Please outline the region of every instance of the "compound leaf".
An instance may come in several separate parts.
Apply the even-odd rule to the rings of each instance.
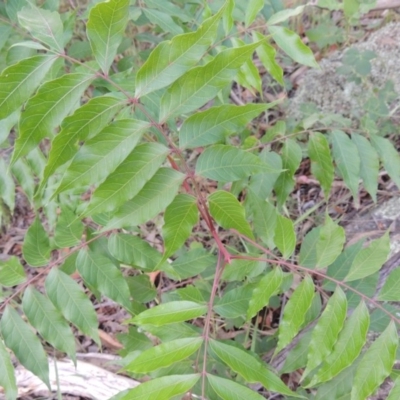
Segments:
[[[400,294],[398,289],[400,284],[400,268],[398,267],[393,270],[387,278],[383,287],[378,296],[379,301],[399,301],[400,297]]]
[[[0,261],[0,283],[2,286],[9,287],[15,286],[26,281],[26,276],[25,271],[19,260],[16,256],[11,256],[10,258],[4,261]]]
[[[124,32],[128,21],[129,13],[129,0],[110,0],[98,4],[91,9],[86,27],[87,35],[94,55],[98,63],[104,74],[108,75],[108,71],[113,61],[123,37]]]
[[[13,400],[17,398],[18,393],[13,364],[10,355],[4,345],[3,341],[0,339],[0,386],[3,387],[5,394],[5,400]]]
[[[208,197],[210,212],[212,216],[218,224],[225,229],[235,229],[239,232],[253,239],[253,234],[250,226],[245,217],[245,211],[243,207],[233,194],[225,191],[216,191]]]
[[[67,247],[71,247],[77,245],[81,240],[82,234],[84,230],[84,225],[80,220],[76,218],[75,214],[66,207],[64,207],[58,220],[56,226],[54,235],[54,239],[56,246],[60,248]]]
[[[56,268],[53,268],[47,277],[45,282],[46,292],[50,300],[66,319],[75,325],[83,333],[94,339],[98,345],[100,341],[97,328],[98,324],[96,313],[91,302],[86,295],[81,287],[68,275]]]
[[[286,259],[290,257],[294,250],[296,245],[296,236],[293,222],[289,219],[283,216],[278,214],[276,218],[276,224],[275,229],[274,242],[277,247],[282,254],[282,258]]]

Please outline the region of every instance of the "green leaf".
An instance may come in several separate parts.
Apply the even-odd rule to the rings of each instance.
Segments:
[[[339,334],[343,327],[346,318],[347,308],[347,304],[346,297],[340,286],[337,286],[336,290],[328,302],[325,309],[312,332],[312,336],[309,347],[307,366],[303,374],[302,380],[327,357],[331,353]]]
[[[248,383],[255,383],[260,382],[264,387],[273,392],[279,393],[284,395],[293,396],[297,398],[302,398],[302,397],[293,392],[270,370],[261,362],[247,351],[242,350],[235,346],[226,344],[215,340],[210,340],[209,345],[210,349],[226,364],[235,372],[241,375]]]
[[[11,360],[10,355],[7,351],[2,340],[0,340],[0,385],[3,389],[5,394],[5,400],[13,400],[17,398],[18,390],[17,391],[16,381],[15,377],[13,364]]]
[[[231,146],[217,144],[213,146],[206,148],[197,161],[196,168],[196,173],[210,179],[222,182],[229,182],[249,177],[251,175],[263,172],[277,172],[266,163],[261,160],[260,158],[253,154]]]
[[[294,347],[287,353],[284,365],[279,371],[282,374],[290,373],[306,366],[307,362],[307,356],[309,348],[309,345],[311,338],[312,331],[311,330],[304,332]]]
[[[29,326],[11,306],[7,304],[1,319],[0,326],[5,345],[13,351],[15,355],[24,367],[40,378],[47,386],[50,389],[48,360],[39,339]]]
[[[187,392],[193,387],[200,378],[200,374],[192,374],[188,375],[171,375],[153,379],[150,381],[142,383],[133,389],[128,391],[128,393],[119,400],[168,400],[176,396],[185,394]]]
[[[52,12],[48,10],[38,8],[29,2],[29,6],[23,7],[21,11],[18,12],[18,20],[20,25],[28,31],[35,38],[60,53],[64,53],[64,49],[65,41],[63,31],[63,24],[59,14],[56,12]]]
[[[88,285],[98,290],[106,296],[120,304],[129,310],[131,305],[129,288],[120,270],[112,263],[110,259],[94,251],[89,250],[81,250],[78,255],[76,262],[77,269],[84,280]]]
[[[280,11],[279,11],[274,14],[268,19],[267,24],[268,26],[277,24],[283,22],[292,17],[300,14],[304,11],[305,5],[300,5],[302,6],[298,6],[295,8],[291,8]]]
[[[210,209],[210,213],[217,223],[219,225],[225,229],[235,229],[247,237],[254,238],[251,228],[245,217],[245,211],[241,203],[237,200],[235,196],[228,192],[220,190],[221,191],[216,191],[209,196],[208,199]]]
[[[24,59],[17,63],[3,70],[2,74],[0,76],[0,119],[5,118],[20,107],[32,94],[39,85],[42,80],[57,58],[52,55],[45,55],[41,54],[33,57]]]
[[[0,283],[2,286],[9,287],[15,286],[26,281],[26,275],[23,267],[20,262],[18,258],[13,256],[8,259],[4,261],[0,261]]]
[[[323,382],[329,381],[343,370],[351,365],[359,355],[366,341],[369,324],[369,311],[362,300],[359,305],[347,321],[342,330],[332,352],[326,359],[321,367],[308,385],[306,387],[311,387]]]
[[[172,201],[176,195],[184,178],[183,174],[170,168],[160,168],[156,173],[144,186],[134,198],[126,203],[117,211],[115,215],[103,230],[107,230],[129,226],[134,226],[148,221],[166,208]]]
[[[93,193],[90,202],[83,215],[88,215],[112,211],[121,206],[122,204],[131,199],[141,190],[146,183],[156,172],[165,159],[168,152],[166,147],[157,143],[144,143],[137,146],[125,159],[118,167],[115,171],[110,174],[106,179]]]
[[[11,213],[14,209],[15,205],[15,185],[14,180],[11,174],[8,170],[8,166],[5,161],[4,157],[0,157],[0,170],[4,172],[0,176],[0,198],[8,207]],[[2,212],[2,206],[0,209],[0,219]]]
[[[299,63],[310,67],[319,68],[319,66],[315,59],[313,54],[311,50],[304,44],[299,36],[294,32],[284,27],[278,26],[269,26],[268,28],[274,40],[281,49],[290,57],[295,61]]]
[[[328,266],[333,263],[342,252],[345,241],[345,232],[343,228],[337,225],[327,214],[325,224],[321,228],[319,234],[319,238],[316,244],[316,268],[324,268]]]
[[[375,148],[378,153],[381,160],[386,170],[397,186],[400,187],[400,156],[398,152],[391,142],[388,139],[371,134],[370,139],[372,144]]]
[[[29,202],[33,203],[33,196],[35,188],[35,181],[32,169],[28,166],[26,162],[20,159],[11,167],[11,171],[14,176],[23,190]]]
[[[295,248],[296,244],[296,235],[294,230],[294,226],[293,222],[289,219],[278,214],[276,218],[276,224],[275,229],[274,242],[277,247],[282,254],[283,259],[288,259],[292,254]]]
[[[94,55],[98,63],[104,74],[108,75],[109,68],[113,62],[119,46],[122,40],[125,29],[128,21],[129,13],[129,0],[108,0],[110,1],[100,3],[93,7],[90,12],[88,21],[86,25],[86,31]]]
[[[258,276],[264,272],[267,264],[263,261],[252,260],[242,259],[234,259],[224,270],[222,276],[222,280],[225,280],[229,282],[236,281],[241,281],[248,277],[253,277]]]
[[[19,128],[19,136],[15,144],[12,160],[13,163],[19,158],[30,152],[33,148],[37,146],[42,139],[53,135],[53,130],[76,105],[77,102],[93,78],[93,75],[78,73],[70,73],[62,76],[52,81],[47,82],[41,86],[36,95],[29,100],[21,117]]]
[[[351,399],[354,400],[366,398],[374,393],[374,392],[390,374],[394,363],[396,359],[396,352],[399,340],[395,323],[391,321],[385,331],[373,343],[365,353],[358,366],[353,385],[351,395]]]
[[[108,241],[108,248],[112,256],[124,264],[140,268],[147,272],[152,272],[159,264],[162,258],[162,256],[155,248],[151,247],[149,243],[140,238],[140,237],[128,234],[113,234]]]
[[[379,162],[378,155],[376,151],[371,145],[369,141],[364,137],[356,133],[352,133],[352,140],[357,147],[360,159],[360,175],[363,182],[365,188],[375,202],[377,201],[376,196],[379,171]]]
[[[244,285],[246,286],[241,286],[226,292],[222,297],[216,300],[213,308],[218,314],[224,318],[237,318],[243,316],[246,312],[249,306],[249,302],[251,298],[252,294],[252,288],[248,285]]]
[[[207,374],[207,379],[211,386],[220,398],[224,400],[244,400],[242,399],[251,400],[261,400],[265,398],[253,390],[252,390],[231,380],[218,377],[213,375]]]
[[[302,151],[300,147],[297,142],[291,139],[286,139],[284,144],[282,148],[282,169],[284,170],[278,178],[275,183],[274,188],[277,194],[278,206],[281,207],[285,203],[286,199],[289,194],[293,189],[295,181],[293,176],[300,164],[302,157]]]
[[[383,301],[396,301],[396,302],[400,300],[400,294],[398,289],[400,284],[400,268],[398,267],[393,270],[387,278],[383,287],[380,292],[378,296],[378,300]]]
[[[387,398],[387,400],[396,400],[399,398],[400,394],[400,378],[397,378]]]
[[[227,49],[221,52],[211,61],[205,65],[193,68],[171,85],[161,98],[160,114],[159,121],[162,123],[174,116],[185,114],[195,110],[202,106],[217,95],[219,91],[229,83],[235,76],[240,67],[250,58],[253,52],[260,43],[255,43],[237,48]],[[190,87],[190,91],[186,89]]]
[[[66,247],[71,247],[76,245],[81,242],[82,235],[84,230],[84,226],[82,222],[76,218],[75,214],[71,211],[68,208],[64,207],[58,220],[57,223],[54,236],[54,240],[57,247],[61,248]]]
[[[69,276],[56,268],[53,268],[47,277],[45,282],[46,292],[50,300],[66,319],[75,325],[83,333],[94,339],[98,345],[100,341],[97,328],[98,324],[96,313],[91,302],[80,286]]]
[[[311,306],[313,298],[315,294],[313,281],[307,274],[302,282],[297,286],[287,303],[283,311],[283,316],[280,322],[278,334],[278,344],[275,351],[276,354],[290,343],[293,338],[299,331],[304,322],[308,310]]]
[[[176,80],[199,61],[204,53],[215,39],[219,22],[226,6],[225,4],[216,15],[206,20],[199,28],[196,32],[192,32],[176,36],[171,40],[160,43],[151,53],[149,57],[139,70],[136,76],[136,86],[135,97],[140,97],[169,85]]]
[[[194,225],[198,222],[198,212],[196,198],[185,194],[178,194],[170,205],[166,208],[164,216],[164,225],[162,231],[164,242],[164,259],[175,253],[184,243],[191,233]]]
[[[252,31],[253,41],[262,41],[261,45],[255,50],[259,58],[263,65],[271,76],[282,86],[284,86],[283,71],[282,67],[277,63],[276,58],[276,51],[274,47],[267,42],[267,38],[263,35],[256,31]]]
[[[62,178],[61,182],[54,195],[73,188],[98,183],[105,179],[109,173],[113,171],[131,152],[141,138],[142,134],[151,127],[148,122],[131,119],[123,119],[117,121],[113,124],[106,127],[97,135],[93,138],[88,140],[80,149],[75,156]]]
[[[358,151],[356,146],[344,132],[339,130],[332,130],[331,135],[333,149],[332,149],[335,162],[341,176],[350,190],[355,200],[358,201],[358,190],[360,174],[360,159],[358,155]]]
[[[75,350],[75,340],[71,330],[68,324],[57,309],[53,305],[48,298],[43,295],[31,286],[28,286],[24,293],[22,304],[23,309],[29,321],[38,331],[44,339],[57,349],[68,354],[68,356],[76,362]]]
[[[127,280],[131,295],[137,301],[141,303],[147,303],[155,299],[157,295],[157,291],[150,279],[150,277],[146,274],[140,274],[142,275],[128,276]]]
[[[39,217],[36,217],[26,233],[22,249],[24,258],[28,264],[34,267],[38,267],[43,266],[47,264],[50,258],[50,253],[51,251],[49,239],[47,232],[44,229],[40,221]]]
[[[180,129],[179,134],[179,146],[182,148],[193,148],[223,142],[227,135],[237,132],[248,124],[251,120],[255,118],[261,113],[274,105],[274,103],[268,104],[247,104],[243,106],[238,106],[229,104],[213,107],[207,110],[196,113],[185,120]]]
[[[325,135],[316,131],[315,133],[311,134],[309,138],[308,148],[308,152],[311,162],[311,170],[313,174],[319,181],[324,191],[325,199],[328,200],[330,191],[332,184],[334,176],[334,170],[328,141]]]
[[[263,0],[248,0],[245,12],[245,17],[244,22],[245,20],[245,26],[247,27],[253,23],[257,16],[263,8],[265,4],[264,5],[265,1]]]
[[[283,274],[281,268],[275,267],[272,271],[265,275],[257,284],[253,291],[251,299],[249,303],[249,307],[247,311],[247,320],[249,320],[256,315],[257,312],[267,305],[271,297],[277,294],[280,290],[283,278]]]
[[[346,282],[357,280],[371,275],[379,270],[387,259],[390,252],[390,239],[387,231],[382,237],[371,242],[368,247],[361,250],[356,256],[345,279]]]
[[[143,11],[145,15],[151,23],[158,25],[164,32],[170,32],[173,36],[178,35],[183,33],[182,27],[175,23],[172,17],[164,12],[149,8],[144,8]]]
[[[193,338],[186,338],[169,341],[144,351],[130,363],[125,368],[125,370],[135,373],[147,373],[157,369],[167,367],[175,363],[187,358],[199,349],[203,342],[203,338],[199,337]]]
[[[87,103],[75,111],[73,115],[69,116],[63,120],[59,134],[54,138],[50,152],[48,161],[44,173],[44,177],[41,186],[45,184],[48,178],[55,172],[57,168],[64,164],[72,158],[78,150],[77,145],[78,141],[84,141],[88,137],[92,137],[98,134],[111,120],[114,116],[122,107],[125,104],[119,99],[108,96],[100,96],[92,99]]]
[[[156,306],[141,313],[132,319],[127,321],[139,325],[144,325],[149,324],[159,326],[190,320],[204,315],[207,311],[207,305],[197,303],[189,301],[174,301]]]

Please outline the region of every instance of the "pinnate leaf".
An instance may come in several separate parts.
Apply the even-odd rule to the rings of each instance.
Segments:
[[[358,151],[356,146],[344,132],[339,130],[335,130],[331,132],[331,136],[333,148],[333,154],[336,164],[341,176],[352,193],[354,199],[358,199],[358,190],[360,174],[360,159],[358,155]]]
[[[77,102],[93,78],[91,74],[75,73],[71,73],[62,76],[54,80],[47,82],[41,86],[36,95],[29,100],[21,117],[19,128],[20,134],[15,144],[13,155],[12,162],[25,155],[38,145],[40,141],[46,137],[51,137],[53,134],[53,130],[76,105]]]
[[[144,351],[130,363],[125,368],[127,371],[137,373],[145,373],[153,371],[157,369],[167,367],[177,362],[184,360],[200,348],[203,342],[203,338],[199,337],[192,338],[182,338],[166,342]]]
[[[227,365],[235,372],[241,375],[247,382],[252,383],[260,382],[264,387],[271,391],[285,395],[301,398],[302,397],[293,392],[270,370],[259,360],[248,352],[241,349],[235,346],[214,340],[210,340],[209,345],[211,350]]]
[[[170,375],[159,378],[152,379],[151,381],[145,382],[139,385],[133,389],[129,390],[127,394],[117,400],[168,400],[184,394],[192,388],[200,378],[200,374],[192,374],[188,375]]]
[[[170,168],[160,168],[156,173],[145,185],[133,199],[127,202],[117,211],[115,215],[105,228],[107,230],[129,226],[134,226],[148,221],[166,208],[171,203],[178,191],[181,183],[184,178],[183,174]]]
[[[5,400],[13,400],[17,398],[18,391],[17,390],[16,382],[13,364],[11,360],[10,355],[4,345],[3,341],[0,339],[0,386],[4,389],[5,395]]]
[[[369,324],[369,311],[362,300],[345,324],[343,329],[340,333],[338,340],[335,345],[333,350],[325,360],[322,366],[317,373],[312,379],[310,383],[307,387],[311,387],[323,382],[329,381],[343,370],[351,365],[359,355],[366,341]]]
[[[240,67],[249,59],[254,51],[260,43],[259,42],[236,48],[227,49],[221,52],[211,61],[206,65],[193,68],[171,85],[161,98],[161,104],[159,121],[162,123],[174,116],[188,113],[199,108],[217,95],[219,91],[229,83],[235,76]],[[190,87],[190,91],[186,89]]]
[[[346,319],[347,305],[346,297],[341,288],[337,286],[336,290],[328,302],[325,309],[312,332],[312,336],[309,347],[307,366],[303,374],[303,378],[308,375],[310,371],[317,367],[331,352]]]
[[[55,231],[54,238],[55,244],[60,248],[67,247],[71,247],[79,243],[80,243],[84,227],[83,223],[78,219],[72,211],[65,207],[64,207],[58,220]]]
[[[93,287],[106,296],[120,304],[129,310],[131,305],[130,302],[130,294],[128,285],[121,272],[111,261],[111,260],[100,253],[89,250],[81,250],[78,255],[76,262],[76,266],[80,274],[86,283],[91,287]]]
[[[308,152],[311,162],[311,170],[313,174],[318,180],[323,188],[326,200],[328,199],[334,176],[334,170],[328,140],[324,134],[316,132],[310,135],[308,146]]]
[[[100,342],[97,328],[98,324],[96,313],[91,302],[82,289],[72,278],[57,268],[53,268],[50,272],[45,281],[46,293],[51,301],[67,320],[77,326],[80,331],[92,338],[99,344]]]
[[[207,312],[207,305],[203,304],[199,304],[191,301],[173,301],[162,304],[147,310],[141,313],[128,322],[130,322],[139,325],[144,325],[149,324],[159,326],[190,320],[201,316]]]
[[[63,31],[63,24],[60,16],[57,12],[39,8],[30,3],[29,6],[23,7],[21,11],[18,12],[18,20],[21,26],[28,30],[33,37],[60,53],[64,52],[65,41]]]
[[[351,138],[358,150],[359,155],[360,159],[360,176],[363,181],[364,186],[375,202],[377,201],[376,199],[377,187],[379,171],[379,160],[378,155],[376,151],[367,139],[359,134],[353,133]]]
[[[124,32],[128,21],[129,13],[129,0],[111,0],[97,4],[91,9],[86,27],[87,35],[94,55],[102,71],[107,75],[110,67],[113,61],[123,37]]]
[[[342,252],[343,247],[345,242],[345,233],[343,228],[337,225],[327,214],[325,224],[321,228],[319,232],[319,238],[316,244],[316,268],[324,268],[328,266],[333,263]]]
[[[270,17],[267,22],[268,25],[272,25],[280,23],[285,21],[291,17],[301,14],[304,10],[305,6],[301,5],[294,8],[291,8],[280,11],[277,12]]]
[[[387,398],[387,400],[396,400],[399,398],[400,394],[400,378],[397,378]]]
[[[387,259],[390,251],[390,239],[387,231],[382,237],[371,242],[368,247],[361,250],[354,259],[351,265],[350,270],[345,279],[346,282],[357,280],[371,275],[379,270]]]
[[[50,300],[31,286],[28,286],[24,293],[22,301],[23,309],[29,321],[38,331],[44,339],[57,349],[68,354],[70,358],[76,361],[75,354],[75,341],[70,327],[61,314],[50,301]]]
[[[225,229],[235,229],[248,237],[253,238],[253,234],[250,226],[245,217],[245,211],[241,203],[237,200],[235,196],[228,192],[220,190],[222,191],[216,191],[209,196],[208,199],[211,215],[219,225]]]
[[[0,76],[0,119],[3,119],[19,108],[32,94],[39,85],[42,80],[55,61],[56,57],[42,54],[31,57],[22,60],[16,64],[10,66],[4,70]]]
[[[196,113],[185,120],[179,132],[179,144],[181,148],[193,148],[223,142],[226,136],[236,132],[247,124],[261,113],[274,105],[272,102],[271,104],[247,104],[242,106],[238,106],[229,104],[213,107],[207,110]]]
[[[253,23],[257,16],[264,6],[265,4],[264,0],[249,0],[246,7],[245,16],[245,26],[247,27],[251,24]]]
[[[109,250],[113,257],[125,264],[143,269],[144,271],[149,272],[154,271],[156,266],[161,262],[162,255],[146,241],[137,236],[122,233],[112,235],[109,240],[108,245]]]
[[[276,222],[274,240],[275,244],[281,253],[283,258],[286,259],[290,257],[294,250],[296,245],[296,237],[294,229],[294,225],[291,220],[281,215],[277,215]]]
[[[164,242],[164,259],[166,259],[181,247],[189,236],[193,227],[198,221],[198,212],[196,198],[193,197],[186,194],[181,194],[176,196],[170,205],[165,209],[164,220],[165,222],[162,231]]]
[[[15,355],[21,363],[24,366],[30,371],[37,376],[50,388],[48,360],[39,339],[29,326],[11,306],[7,305],[0,321],[0,326],[5,345],[13,351]]]
[[[312,280],[307,274],[302,282],[297,286],[286,305],[283,311],[283,316],[280,322],[278,336],[278,344],[275,351],[276,354],[290,343],[294,337],[299,331],[304,322],[307,312],[311,306],[314,295],[314,285]]]
[[[39,217],[36,217],[26,233],[22,249],[24,258],[28,264],[35,267],[39,267],[47,264],[50,258],[50,251],[51,251],[49,239],[47,232],[44,229],[40,221]]]
[[[378,339],[377,338],[365,353],[357,368],[357,371],[354,380],[351,396],[351,400],[364,399],[373,394],[377,387],[379,387],[390,374],[394,363],[396,359],[396,352],[399,340],[395,323],[391,321],[388,326]]]
[[[85,185],[98,183],[105,179],[109,173],[113,171],[131,152],[141,138],[142,134],[151,126],[148,122],[131,119],[123,119],[117,121],[113,124],[106,127],[97,135],[93,138],[88,140],[79,150],[73,159],[62,179],[60,184],[55,193],[55,195],[63,191]]]
[[[218,25],[226,5],[225,4],[216,15],[204,21],[197,31],[175,36],[172,40],[160,43],[151,53],[149,57],[139,70],[136,76],[136,87],[135,96],[140,97],[169,85],[185,73],[188,69],[196,64],[201,58],[203,54],[212,43],[216,36]]]
[[[247,320],[249,320],[260,310],[265,306],[268,305],[269,300],[271,297],[279,292],[282,282],[283,278],[283,274],[281,268],[275,267],[272,271],[265,275],[257,284],[252,294],[247,313]]]
[[[265,162],[255,155],[231,146],[217,144],[208,148],[202,153],[197,162],[196,169],[196,173],[210,179],[222,182],[229,182],[249,177],[250,175],[263,172],[269,172],[273,173],[277,171],[272,168]]]
[[[72,158],[78,150],[77,145],[78,141],[83,141],[90,137],[92,137],[99,133],[122,107],[125,103],[119,99],[109,96],[100,96],[92,99],[87,103],[75,111],[73,115],[69,116],[63,120],[59,134],[54,138],[50,152],[48,162],[45,168],[42,186],[47,180],[56,170],[56,169],[64,164]]]
[[[137,146],[114,171],[106,179],[94,192],[87,208],[83,214],[86,215],[101,213],[115,210],[128,200],[132,199],[141,190],[145,184],[156,172],[167,156],[168,150],[165,146],[157,143],[144,143]]]
[[[8,259],[4,261],[0,261],[0,285],[7,287],[15,286],[25,281],[26,281],[26,275],[23,267],[20,262],[18,258],[13,256]]]
[[[224,400],[240,400],[244,399],[251,400],[261,400],[265,398],[253,390],[252,390],[231,380],[222,378],[209,374],[207,374],[207,379],[211,386],[220,398]]]
[[[299,63],[310,67],[319,68],[318,63],[317,63],[311,50],[304,44],[299,36],[294,32],[284,27],[280,26],[269,26],[268,28],[274,40],[281,49],[290,57],[295,61]]]
[[[387,278],[384,285],[379,294],[378,299],[382,301],[399,301],[400,299],[399,287],[400,283],[400,268],[398,267],[393,270]]]

